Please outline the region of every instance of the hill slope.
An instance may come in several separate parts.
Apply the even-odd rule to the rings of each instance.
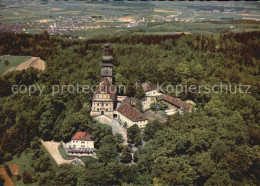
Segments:
[[[43,60],[42,60],[38,57],[31,57],[31,58],[24,62],[19,64],[19,65],[12,67],[6,70],[3,74],[4,75],[8,73],[9,72],[15,71],[16,70],[20,71],[31,67],[37,69],[44,71],[45,69],[45,65]]]

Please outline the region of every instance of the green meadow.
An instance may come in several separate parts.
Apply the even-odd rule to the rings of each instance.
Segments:
[[[0,59],[0,74],[4,73],[6,70],[12,67],[14,67],[26,61],[31,57],[29,56],[16,56],[6,55],[1,58]]]

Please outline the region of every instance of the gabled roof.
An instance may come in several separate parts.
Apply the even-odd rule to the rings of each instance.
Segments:
[[[157,86],[156,85],[151,83],[152,82],[147,82],[149,83],[142,83],[142,88],[143,88],[145,92],[155,90],[157,89]]]
[[[77,140],[88,141],[92,141],[92,140],[89,133],[85,132],[76,132],[72,138],[71,140]]]
[[[191,110],[192,108],[192,106],[191,105],[184,102],[177,98],[173,97],[169,95],[163,95],[159,97],[158,100],[163,100],[167,102],[176,106],[176,107],[183,108],[187,110]]]
[[[94,96],[93,94],[92,101],[98,100],[96,99],[96,95],[101,92],[104,92],[110,95],[110,97],[112,100],[113,101],[115,100],[116,96],[116,87],[110,83],[108,79],[106,77],[105,80],[100,83],[99,88],[98,86],[94,92]]]
[[[147,120],[147,119],[139,110],[134,107],[133,107],[127,102],[122,102],[122,105],[117,109],[117,113],[118,112],[120,113],[129,119],[134,122],[143,121]]]
[[[139,99],[134,97],[126,97],[123,101],[122,99],[122,104],[127,103],[131,105],[136,105],[138,103]]]

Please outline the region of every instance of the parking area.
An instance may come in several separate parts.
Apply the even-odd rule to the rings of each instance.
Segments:
[[[48,141],[42,141],[42,143],[43,145],[53,158],[56,162],[58,165],[66,163],[69,164],[74,161],[76,160],[80,161],[80,163],[84,165],[84,164],[80,159],[76,158],[69,160],[65,160],[61,155],[58,149],[60,142]]]
[[[127,130],[122,126],[114,119],[112,119],[106,116],[99,116],[94,119],[100,123],[108,125],[112,127],[112,130],[113,134],[118,133],[120,133],[122,136],[124,140],[125,145],[127,142]]]

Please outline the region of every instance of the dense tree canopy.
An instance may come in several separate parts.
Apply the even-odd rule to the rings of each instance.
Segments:
[[[50,36],[46,33],[33,35],[26,34],[0,33],[0,55],[40,56],[46,63],[46,69],[43,73],[33,69],[17,72],[12,72],[0,77],[0,163],[10,160],[13,155],[19,154],[30,148],[33,170],[24,172],[21,179],[28,183],[32,182],[42,185],[58,185],[62,184],[81,185],[116,185],[129,184],[146,185],[150,184],[173,185],[240,185],[259,185],[259,149],[260,135],[259,130],[260,104],[259,100],[260,32],[247,32],[245,33],[232,33],[214,36],[204,35],[136,35],[95,39],[85,41],[64,39],[57,36]],[[142,136],[145,142],[144,146],[140,146],[134,153],[134,165],[120,164],[119,154],[122,149],[120,135],[112,136],[112,129],[108,126],[100,124],[94,124],[89,114],[92,92],[80,93],[71,93],[67,88],[52,96],[52,85],[97,85],[100,80],[100,66],[103,53],[103,46],[106,41],[110,42],[114,59],[114,73],[116,86],[122,84],[126,85],[126,95],[143,97],[142,91],[133,87],[135,82],[165,83],[162,87],[164,91],[167,85],[217,85],[221,83],[233,86],[232,90],[216,93],[204,91],[186,92],[179,92],[175,90],[170,94],[183,100],[193,100],[197,105],[197,110],[191,113],[170,116],[165,124],[155,120],[146,126],[142,135],[138,129],[128,132],[129,142],[139,146]],[[86,162],[86,167],[67,165],[53,165],[35,140],[39,138],[46,140],[68,140],[74,132],[88,129],[92,129],[98,159],[92,158],[82,159]],[[30,96],[26,93],[12,93],[11,86],[16,85],[32,85],[45,86],[43,93],[39,97],[39,90]],[[246,87],[242,88],[244,92],[233,93],[235,84],[250,85],[249,93],[245,95]],[[215,91],[220,91],[220,87],[215,87]]]
[[[137,124],[132,125],[131,127],[127,128],[127,142],[131,144],[133,144],[137,146],[141,145],[142,141],[141,143],[141,131]]]

